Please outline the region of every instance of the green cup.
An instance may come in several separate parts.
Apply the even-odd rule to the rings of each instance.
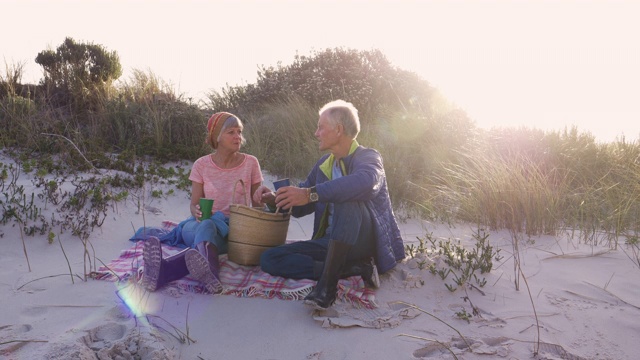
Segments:
[[[212,208],[214,201],[213,199],[201,198],[200,198],[199,202],[200,208],[202,215],[199,220],[203,220],[208,219],[211,217],[212,213]]]

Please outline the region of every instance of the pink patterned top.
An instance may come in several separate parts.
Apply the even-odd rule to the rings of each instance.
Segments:
[[[221,211],[228,217],[231,205],[235,199],[235,203],[251,206],[251,184],[259,183],[264,180],[259,163],[256,157],[244,153],[245,160],[237,167],[229,169],[225,169],[221,168],[213,162],[210,155],[203,156],[195,161],[189,177],[191,181],[204,184],[204,197],[214,199],[212,212]],[[240,178],[244,183],[244,188],[237,183]],[[233,194],[235,190],[235,198]]]

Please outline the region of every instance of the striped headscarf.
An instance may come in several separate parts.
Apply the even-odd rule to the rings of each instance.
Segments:
[[[207,142],[213,149],[217,149],[218,145],[218,138],[224,124],[229,117],[236,117],[232,114],[227,112],[219,112],[214,114],[209,118],[207,126],[208,134],[207,138]]]

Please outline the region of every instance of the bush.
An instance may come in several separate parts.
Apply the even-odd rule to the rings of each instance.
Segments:
[[[43,67],[45,76],[43,82],[48,91],[49,100],[53,102],[53,106],[70,106],[72,112],[76,114],[100,110],[104,100],[109,96],[112,82],[122,76],[122,68],[119,61],[119,57],[115,51],[107,51],[103,46],[90,43],[78,43],[68,36],[56,50],[44,50],[37,54],[35,62]]]
[[[259,68],[257,83],[244,86],[227,86],[219,92],[212,92],[208,96],[211,107],[217,111],[228,111],[243,117],[250,113],[254,113],[271,104],[278,104],[294,96],[299,97],[312,108],[318,109],[327,102],[337,99],[343,99],[353,103],[359,111],[361,118],[373,118],[380,110],[391,109],[416,109],[422,113],[427,114],[431,112],[431,101],[437,92],[426,82],[413,73],[395,68],[379,50],[365,51],[337,48],[311,52],[310,56],[296,55],[292,64],[287,66],[279,65]]]

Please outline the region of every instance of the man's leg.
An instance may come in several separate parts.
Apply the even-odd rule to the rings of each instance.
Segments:
[[[373,253],[373,241],[372,222],[368,210],[363,203],[355,202],[335,204],[332,220],[332,229],[326,257],[324,263],[323,271],[314,290],[305,297],[305,303],[320,309],[325,309],[331,306],[336,300],[337,284],[344,270],[344,266],[347,261],[355,261],[370,257]]]
[[[283,245],[266,250],[261,256],[260,264],[263,271],[272,275],[295,279],[307,279],[318,280],[322,272],[323,264],[326,257],[329,239],[327,238],[314,239],[316,240],[301,241]]]
[[[361,215],[359,232],[358,233],[358,238],[355,244],[350,250],[345,264],[339,278],[346,278],[352,276],[361,276],[366,285],[370,287],[377,288],[380,286],[380,282],[376,267],[373,259],[375,255],[375,247],[373,229],[373,224],[369,211],[362,203],[358,203],[357,210],[349,209],[349,211],[358,211]]]

